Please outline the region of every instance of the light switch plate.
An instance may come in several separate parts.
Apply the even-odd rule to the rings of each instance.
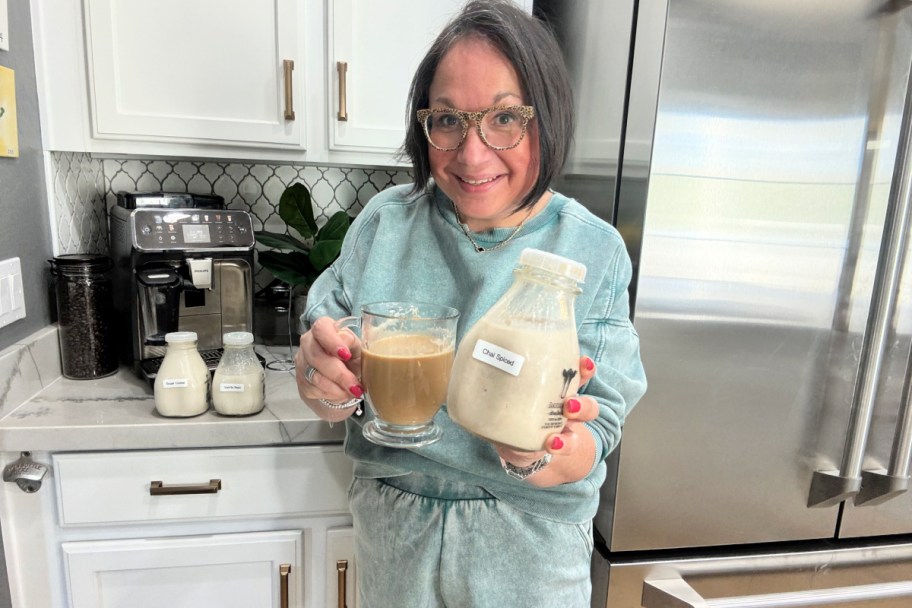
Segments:
[[[0,276],[0,318],[8,313],[12,312],[12,305],[13,301],[12,296],[12,281],[10,276]]]
[[[9,29],[8,6],[7,0],[0,0],[0,50],[9,51]]]
[[[0,310],[0,327],[7,325],[26,316],[23,285],[20,260],[17,256],[0,262],[0,296],[3,300]]]

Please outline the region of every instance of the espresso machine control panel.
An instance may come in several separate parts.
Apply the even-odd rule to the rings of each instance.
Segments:
[[[165,250],[200,251],[212,250],[216,251],[249,250],[255,245],[252,222],[248,212],[217,209],[142,208],[132,211],[130,217],[133,245],[137,251],[161,251]]]

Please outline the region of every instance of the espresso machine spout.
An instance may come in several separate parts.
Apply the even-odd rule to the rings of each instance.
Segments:
[[[192,258],[187,260],[190,270],[192,285],[198,289],[212,289],[212,274],[213,264],[212,258]]]

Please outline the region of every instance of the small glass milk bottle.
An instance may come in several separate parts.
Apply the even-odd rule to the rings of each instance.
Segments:
[[[254,335],[249,332],[230,332],[223,335],[224,350],[213,377],[212,394],[213,407],[220,414],[234,416],[251,415],[259,412],[264,408],[265,372],[253,350]]]
[[[210,377],[208,367],[197,349],[198,335],[194,332],[185,331],[166,333],[167,350],[154,382],[154,397],[156,410],[164,417],[190,417],[205,413],[208,408],[208,397]]]
[[[452,419],[467,430],[490,441],[526,451],[542,450],[548,435],[561,432],[566,420],[563,414],[563,400],[577,391],[579,384],[579,346],[574,313],[574,303],[587,270],[583,264],[540,250],[524,249],[514,272],[514,282],[497,303],[466,333],[457,350],[448,391],[447,410]]]

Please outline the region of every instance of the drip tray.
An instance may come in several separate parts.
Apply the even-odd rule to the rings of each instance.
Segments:
[[[163,357],[156,357],[140,361],[140,370],[144,378],[152,384],[163,362]],[[214,372],[221,358],[223,349],[219,348],[199,351],[211,374]],[[258,353],[255,354],[261,365],[265,367],[266,362],[264,357]]]

